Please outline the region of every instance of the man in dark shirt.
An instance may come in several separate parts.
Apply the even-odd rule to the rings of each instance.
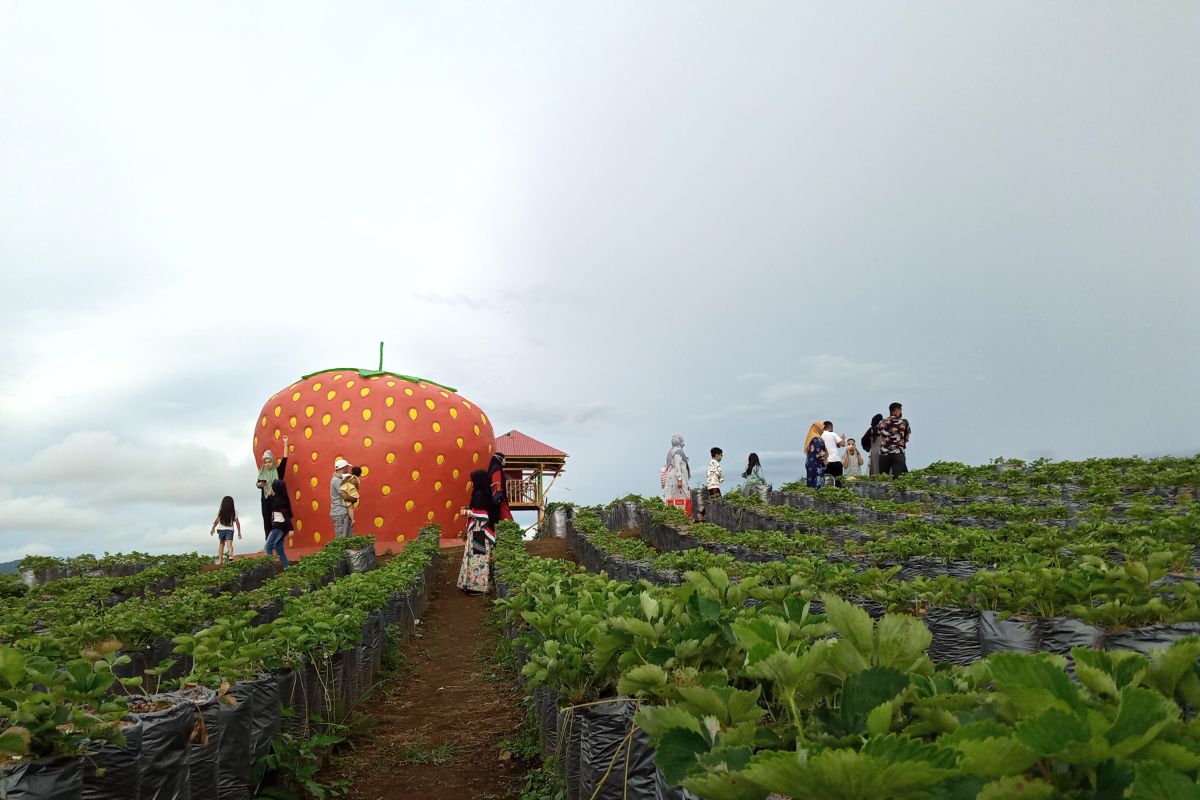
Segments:
[[[877,433],[880,439],[879,473],[897,477],[907,472],[906,457],[906,447],[911,434],[911,428],[907,420],[902,417],[902,404],[894,402],[889,405],[889,416],[878,422]]]

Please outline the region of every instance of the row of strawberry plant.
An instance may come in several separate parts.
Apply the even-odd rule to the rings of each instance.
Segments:
[[[359,701],[378,673],[386,642],[411,625],[427,603],[438,546],[436,529],[415,540],[380,570],[343,576],[323,587],[285,598],[278,618],[255,627],[252,611],[240,611],[220,618],[199,633],[177,636],[175,650],[192,664],[187,674],[163,687],[173,692],[125,698],[118,689],[140,687],[139,678],[120,680],[116,674],[129,658],[115,654],[120,642],[104,642],[84,651],[83,657],[58,666],[42,656],[0,647],[0,731],[0,751],[8,751],[18,760],[0,772],[0,788],[23,798],[250,797],[256,775],[268,768],[281,770],[288,791],[317,787],[314,764],[290,763],[289,759],[340,739],[334,732],[350,706]]]
[[[739,562],[728,555],[689,550],[654,556],[652,548],[644,559],[630,558],[630,540],[617,538],[593,512],[581,510],[570,523],[568,543],[589,569],[627,580],[644,579],[653,583],[675,583],[685,571],[720,566],[741,581],[752,577],[774,586],[785,586],[807,600],[827,591],[851,598],[875,612],[894,611],[925,617],[935,634],[935,652],[943,659],[967,664],[998,650],[1066,652],[1074,644],[1143,649],[1200,630],[1200,587],[1193,581],[1168,582],[1165,565],[1132,561],[1116,565],[1090,556],[1078,559],[1068,567],[1055,567],[1044,559],[1033,558],[997,569],[980,570],[963,579],[950,576],[903,578],[899,568],[835,562],[819,556],[789,557],[757,563]],[[615,537],[622,550],[609,549]]]
[[[1104,486],[1122,490],[1132,489],[1173,494],[1200,488],[1200,456],[1144,459],[1134,457],[1055,462],[1043,459],[1027,463],[1016,459],[999,459],[987,465],[973,467],[955,462],[936,462],[921,470],[921,474],[932,477],[952,478],[958,481],[976,480],[986,484],[991,483],[1059,487],[1089,487]]]
[[[211,563],[211,559],[194,553],[181,555],[169,554],[155,555],[135,551],[128,553],[105,554],[101,556],[86,554],[66,558],[34,555],[24,557],[18,564],[18,571],[22,580],[30,587],[72,577],[126,577],[149,568],[166,565],[181,561],[198,569],[201,564]]]
[[[588,736],[607,697],[634,697],[642,706],[606,771],[603,797],[676,797],[666,785],[682,785],[702,798],[749,800],[774,792],[794,798],[871,800],[888,798],[1129,797],[1145,800],[1200,796],[1195,778],[1200,761],[1200,729],[1183,721],[1186,709],[1200,704],[1200,640],[1190,639],[1144,655],[1077,648],[1071,653],[1079,683],[1071,681],[1064,659],[1045,654],[999,653],[969,668],[935,667],[927,653],[932,637],[920,619],[889,613],[874,623],[865,612],[831,595],[823,596],[824,617],[787,586],[768,586],[756,575],[733,582],[719,570],[689,573],[681,587],[656,587],[523,564],[525,576],[499,604],[520,626],[520,642],[530,655],[523,671],[535,693],[543,686],[551,694],[552,722],[542,727],[568,778],[568,798],[580,790],[593,748]],[[512,570],[522,555],[513,548],[497,566]],[[646,777],[647,735],[659,770]]]

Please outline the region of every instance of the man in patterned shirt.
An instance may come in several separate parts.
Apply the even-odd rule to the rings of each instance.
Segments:
[[[911,428],[907,420],[902,417],[902,404],[894,402],[889,405],[889,416],[878,423],[877,430],[880,440],[879,473],[898,477],[907,472],[906,457],[906,447],[911,434]]]

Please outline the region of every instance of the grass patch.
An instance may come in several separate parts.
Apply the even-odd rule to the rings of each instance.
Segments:
[[[444,766],[453,762],[458,754],[464,749],[461,745],[448,744],[429,747],[418,744],[402,746],[391,752],[384,755],[384,759],[393,766],[404,766],[423,765]]]

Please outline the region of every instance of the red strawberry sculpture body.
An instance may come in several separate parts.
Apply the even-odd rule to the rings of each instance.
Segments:
[[[276,393],[265,403],[256,422],[253,439],[256,464],[261,462],[262,451],[269,449],[281,459],[284,435],[290,438],[284,474],[295,518],[294,531],[286,545],[299,548],[319,547],[331,540],[330,487],[335,459],[343,458],[363,469],[360,506],[355,513],[354,534],[375,536],[384,544],[406,541],[431,521],[441,525],[443,538],[455,536],[463,524],[459,510],[470,502],[470,472],[488,467],[495,435],[484,411],[447,387],[421,379],[384,372],[345,369],[314,373]]]

